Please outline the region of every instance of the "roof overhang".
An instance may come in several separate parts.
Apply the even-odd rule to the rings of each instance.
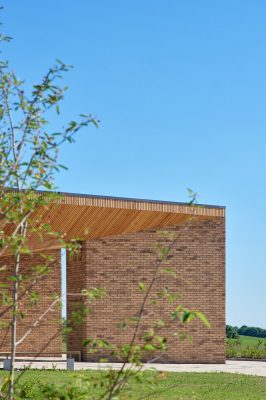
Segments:
[[[217,218],[225,216],[225,207],[204,205],[190,205],[186,203],[135,199],[114,197],[89,195],[66,193],[59,193],[59,196],[46,207],[40,207],[36,214],[37,218],[50,225],[54,232],[60,232],[65,241],[69,241],[78,238],[85,240],[89,240],[142,231],[157,228],[161,229],[168,226],[172,226],[181,224],[192,218],[197,220]],[[36,237],[30,239],[30,247],[35,250],[51,249],[60,248],[61,244],[53,238],[47,236],[42,243]]]

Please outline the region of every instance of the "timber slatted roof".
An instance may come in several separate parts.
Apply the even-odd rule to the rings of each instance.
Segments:
[[[225,207],[204,205],[190,205],[186,203],[136,199],[102,196],[65,193],[59,193],[59,197],[47,207],[41,209],[36,213],[36,217],[40,218],[51,226],[54,231],[62,233],[65,240],[70,240],[76,238],[81,238],[88,240],[107,237],[120,234],[131,233],[156,228],[162,228],[168,226],[181,224],[188,220],[190,216],[198,220],[221,217],[225,217]],[[48,249],[61,247],[56,240],[47,237],[44,243],[40,244],[33,238],[31,239],[32,245],[35,249],[46,248]]]

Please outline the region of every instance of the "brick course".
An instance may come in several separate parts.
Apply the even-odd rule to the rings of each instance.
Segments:
[[[182,225],[165,227],[162,231],[177,232],[178,240],[171,252],[165,265],[174,269],[178,277],[174,278],[164,273],[158,275],[151,297],[166,287],[170,290],[179,293],[179,303],[189,308],[203,311],[211,324],[211,329],[206,328],[200,321],[192,321],[186,327],[194,340],[185,339],[181,343],[177,336],[173,336],[173,332],[182,329],[177,323],[169,318],[169,314],[173,307],[165,301],[161,301],[157,306],[151,305],[146,308],[144,321],[141,327],[142,331],[150,327],[158,318],[162,318],[170,324],[160,333],[168,337],[168,350],[162,354],[159,362],[188,363],[225,363],[225,222],[223,217],[198,221],[190,219]],[[86,338],[102,338],[116,344],[129,343],[132,336],[132,329],[122,331],[118,325],[124,319],[137,314],[143,298],[143,294],[138,288],[138,283],[143,281],[147,287],[154,274],[158,258],[154,249],[154,245],[158,240],[162,243],[169,244],[169,238],[163,238],[158,235],[158,230],[153,230],[121,235],[84,242],[81,253],[78,257],[67,260],[67,288],[68,296],[67,313],[70,314],[78,300],[73,294],[78,293],[84,288],[95,287],[105,287],[108,295],[105,299],[96,301],[92,308],[92,313],[88,315],[83,323],[68,335],[68,351],[82,350],[82,359],[88,361],[94,361],[109,354],[105,352],[96,355],[90,354],[86,348],[82,347],[82,341]],[[146,353],[144,362],[150,360],[151,355]],[[110,361],[116,361],[110,357]]]

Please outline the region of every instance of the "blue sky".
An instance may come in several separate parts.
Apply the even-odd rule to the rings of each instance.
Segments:
[[[255,0],[206,1],[150,0],[121,1],[115,0],[85,1],[11,1],[3,0],[4,10],[1,15],[5,32],[15,37],[11,44],[5,45],[4,54],[20,77],[26,79],[29,84],[36,83],[57,58],[76,66],[65,78],[69,88],[62,111],[62,122],[73,118],[79,113],[91,113],[101,120],[100,129],[90,127],[81,132],[75,145],[63,148],[61,161],[69,167],[69,171],[60,174],[56,182],[62,191],[179,201],[187,201],[186,187],[197,191],[201,203],[225,205],[227,209],[227,323],[240,325],[245,324],[266,327],[265,299],[266,277],[265,197],[266,145],[266,2]],[[58,124],[52,115],[51,126]]]

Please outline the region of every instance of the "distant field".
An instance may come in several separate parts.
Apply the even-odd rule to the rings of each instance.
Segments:
[[[266,343],[266,338],[261,338],[246,336],[240,335],[240,338],[243,344],[248,345],[255,345],[259,342],[257,341],[260,340],[264,343],[262,344]]]

